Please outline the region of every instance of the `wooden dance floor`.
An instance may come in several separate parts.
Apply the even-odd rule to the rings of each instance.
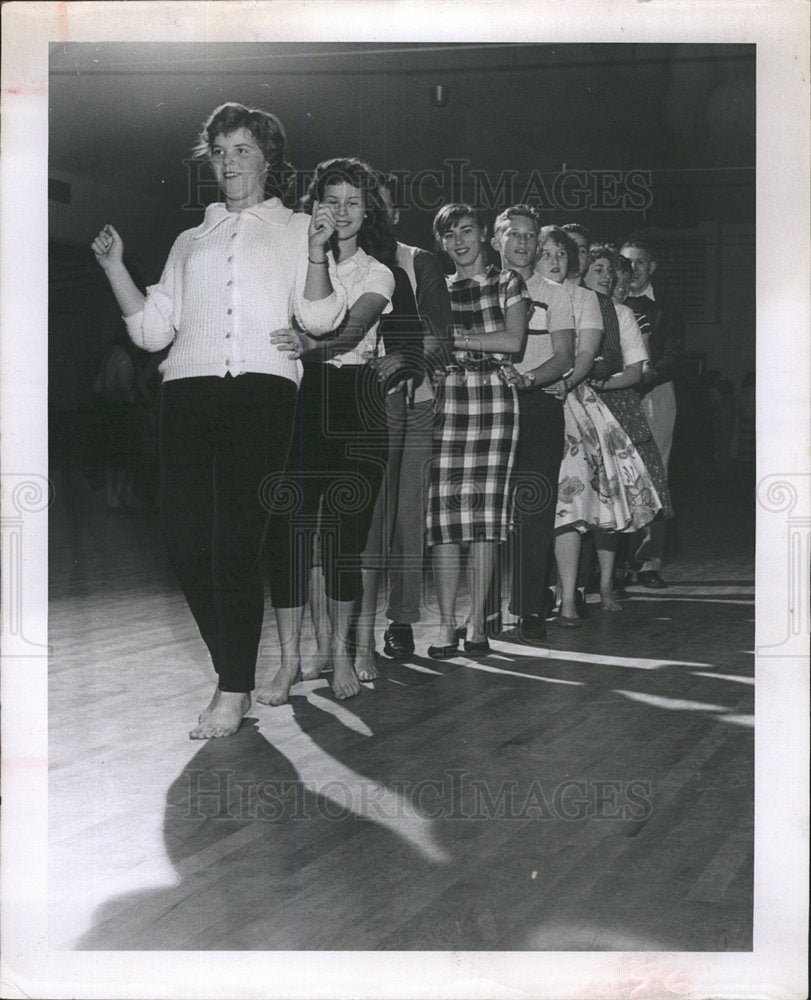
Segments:
[[[746,951],[752,947],[754,539],[752,490],[741,484],[709,484],[682,505],[664,575],[673,584],[666,592],[634,589],[619,615],[592,608],[587,626],[574,633],[553,628],[547,648],[496,640],[487,658],[434,662],[425,655],[435,608],[430,578],[415,657],[407,664],[386,663],[379,680],[345,703],[334,700],[325,679],[296,686],[285,707],[254,706],[236,737],[199,744],[186,737],[215,685],[200,639],[166,564],[155,513],[110,511],[79,477],[60,476],[51,515],[49,876],[52,948],[98,950],[652,950]],[[269,610],[259,670],[275,664],[275,626]]]

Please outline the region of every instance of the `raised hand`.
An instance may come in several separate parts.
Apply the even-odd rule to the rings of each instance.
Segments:
[[[316,260],[323,258],[329,240],[336,229],[332,208],[317,201],[313,201],[312,213],[308,236],[310,256]]]
[[[92,242],[91,248],[99,264],[105,271],[122,264],[124,247],[122,239],[117,232],[111,225],[107,224]]]

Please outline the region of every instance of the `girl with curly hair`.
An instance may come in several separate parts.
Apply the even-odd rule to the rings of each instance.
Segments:
[[[365,163],[354,158],[337,158],[318,164],[302,204],[314,216],[325,207],[335,224],[324,255],[310,261],[327,270],[329,257],[334,261],[336,279],[345,292],[349,308],[344,323],[325,336],[306,328],[278,330],[271,339],[291,357],[302,357],[304,372],[299,404],[298,429],[289,470],[300,491],[300,505],[288,515],[273,517],[269,553],[272,604],[281,620],[282,660],[277,673],[257,695],[259,701],[273,705],[283,704],[299,672],[299,637],[303,610],[309,591],[313,539],[318,530],[327,609],[331,630],[332,690],[340,700],[359,694],[361,680],[374,676],[366,664],[357,666],[349,642],[350,627],[363,597],[362,557],[385,467],[387,440],[384,383],[390,373],[393,359],[384,357],[377,331],[382,314],[390,311],[395,282],[390,266],[395,262],[396,243],[387,223],[386,207],[379,193],[379,175]]]

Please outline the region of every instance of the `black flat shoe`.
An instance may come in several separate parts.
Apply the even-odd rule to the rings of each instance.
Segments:
[[[538,615],[533,614],[524,617],[521,621],[516,630],[516,635],[522,642],[544,642],[548,638],[545,619]]]
[[[651,589],[665,589],[669,586],[656,571],[638,571],[636,579],[637,585]]]
[[[412,628],[410,624],[392,622],[383,634],[384,644],[383,650],[386,656],[395,659],[405,659],[414,654],[415,647]]]
[[[465,640],[464,643],[464,649],[467,654],[473,656],[478,656],[485,655],[492,650],[486,637],[483,641],[477,642]]]
[[[438,646],[433,645],[428,647],[427,654],[430,658],[437,660],[442,660],[451,658],[458,655],[458,639],[455,643],[446,645]]]

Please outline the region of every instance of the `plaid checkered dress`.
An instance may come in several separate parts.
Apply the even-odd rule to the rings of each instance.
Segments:
[[[450,366],[437,389],[431,472],[429,487],[426,532],[427,545],[503,539],[507,533],[509,484],[519,431],[518,397],[514,388],[503,383],[497,368],[502,355],[455,352],[458,364]],[[523,280],[517,273],[491,267],[487,274],[470,279],[448,279],[455,333],[460,329],[473,335],[504,329],[506,309],[529,297]]]

